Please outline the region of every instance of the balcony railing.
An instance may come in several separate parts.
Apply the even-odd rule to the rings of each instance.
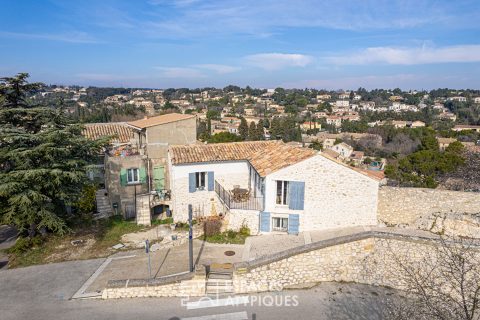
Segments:
[[[249,196],[247,199],[241,200],[234,199],[233,195],[215,180],[215,191],[223,203],[230,209],[248,210],[263,211],[263,203],[264,205],[263,197],[255,197]]]

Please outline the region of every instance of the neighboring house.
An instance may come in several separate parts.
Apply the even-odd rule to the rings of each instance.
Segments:
[[[319,123],[308,121],[301,124],[300,125],[301,129],[304,131],[306,131],[312,129],[321,129],[321,124]]]
[[[169,174],[167,164],[168,149],[170,145],[179,144],[196,144],[196,116],[172,113],[125,123],[116,123],[97,125],[87,125],[84,133],[87,137],[96,138],[119,133],[119,140],[113,142],[105,155],[105,187],[110,203],[117,213],[122,214],[127,218],[136,217],[139,224],[150,224],[151,212],[158,210],[162,211],[169,207]],[[110,128],[109,132],[106,128]]]
[[[395,120],[391,121],[391,124],[396,128],[405,128],[407,125],[407,121],[399,120]]]
[[[376,225],[377,204],[379,180],[366,172],[342,164],[326,155],[307,148],[293,147],[277,141],[259,141],[216,144],[181,146],[171,146],[169,151],[170,183],[172,191],[172,205],[174,221],[185,222],[188,218],[188,206],[192,205],[194,216],[199,217],[218,214],[223,216],[228,229],[238,230],[242,225],[248,226],[253,234],[275,232],[285,232],[296,234],[302,231],[361,225]],[[245,197],[239,200],[236,196],[240,190]]]
[[[343,142],[330,147],[330,149],[331,149],[339,154],[340,154],[341,157],[345,159],[350,157],[354,150],[351,146]]]
[[[448,112],[443,112],[438,115],[437,118],[442,119],[449,120],[455,122],[457,118],[457,117],[454,113]]]
[[[473,131],[480,132],[480,125],[455,125],[455,127],[451,129],[454,131],[472,130]]]
[[[437,139],[439,146],[439,150],[443,151],[452,143],[458,140],[454,138],[447,138],[437,137]]]
[[[327,94],[322,94],[324,95],[317,95],[316,98],[317,102],[329,100],[331,99],[331,95]]]
[[[330,125],[333,125],[338,128],[341,127],[342,122],[342,118],[339,116],[327,116],[326,119],[326,123]]]
[[[255,109],[251,108],[247,108],[245,109],[244,110],[244,114],[247,116],[255,116],[256,112],[255,114]]]
[[[337,100],[335,104],[337,106],[335,107],[342,108],[348,108],[350,103],[349,104],[349,100]]]
[[[365,157],[365,156],[364,152],[360,151],[353,151],[350,156],[349,159],[355,166],[358,166],[362,164]]]
[[[406,125],[412,128],[424,127],[426,126],[425,122],[421,121],[414,121],[409,124]]]
[[[455,97],[450,97],[446,100],[455,101],[461,102],[465,102],[467,101],[466,97],[458,96],[453,96]]]

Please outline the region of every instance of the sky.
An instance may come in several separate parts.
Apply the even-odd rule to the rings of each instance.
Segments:
[[[291,88],[343,89],[374,88],[430,89],[439,87],[480,89],[480,0],[474,0],[400,0],[371,1],[367,0],[322,1],[298,0],[89,0],[0,0],[0,76],[10,76],[20,72],[29,72],[32,80],[51,84],[157,88],[182,87],[223,87],[230,84],[260,88],[286,87]]]

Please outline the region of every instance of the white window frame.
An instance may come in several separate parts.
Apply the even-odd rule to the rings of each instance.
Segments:
[[[195,175],[195,186],[197,190],[205,190],[206,186],[207,174],[207,172],[196,172]]]
[[[135,184],[140,183],[140,173],[139,168],[130,168],[128,169],[127,170],[127,184]]]
[[[288,188],[289,181],[281,180],[277,180],[276,182],[275,195],[275,202],[277,206],[288,206],[289,202],[289,186]],[[278,192],[278,187],[280,182],[281,184],[281,192],[279,196]]]
[[[283,232],[287,232],[288,230],[288,218],[282,217],[272,217],[272,231]],[[276,225],[278,224],[279,226]]]

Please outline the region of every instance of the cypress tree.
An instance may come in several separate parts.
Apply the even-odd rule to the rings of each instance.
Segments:
[[[243,140],[247,140],[248,138],[249,129],[248,124],[245,118],[242,117],[241,120],[238,131],[239,131],[239,134],[242,139]]]

